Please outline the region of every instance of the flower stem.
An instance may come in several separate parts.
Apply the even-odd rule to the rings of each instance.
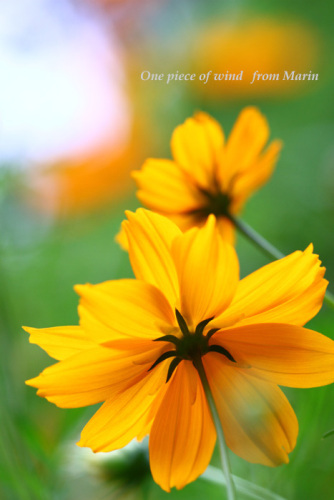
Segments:
[[[331,292],[327,291],[326,292],[324,298],[324,302],[332,308],[334,309],[334,296]]]
[[[236,500],[236,495],[229,462],[227,446],[225,440],[224,435],[219,416],[211,390],[209,384],[203,365],[201,358],[198,358],[194,364],[197,370],[202,383],[203,388],[205,393],[212,417],[216,431],[220,454],[222,468],[226,481],[227,496],[228,500]]]
[[[252,242],[256,244],[270,259],[280,259],[286,256],[282,253],[275,247],[263,237],[247,224],[243,221],[233,216],[228,216],[231,221],[240,232]]]
[[[252,242],[256,244],[270,259],[280,259],[286,256],[252,228],[247,224],[243,221],[235,217],[236,216],[229,215],[229,218],[231,221],[240,232]],[[334,309],[334,295],[328,291],[327,291],[324,297],[324,302],[332,308]]]

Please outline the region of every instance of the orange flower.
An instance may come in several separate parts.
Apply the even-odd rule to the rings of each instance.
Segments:
[[[244,19],[238,20],[233,19],[209,23],[206,27],[201,26],[197,31],[193,47],[191,71],[197,74],[213,72],[205,85],[197,79],[194,81],[195,91],[201,94],[202,98],[213,99],[237,99],[254,96],[259,98],[277,96],[288,96],[311,90],[316,90],[317,86],[314,81],[284,80],[285,71],[289,74],[293,71],[298,74],[318,73],[323,62],[321,58],[321,45],[319,37],[313,26],[290,20],[286,21],[268,17],[253,16],[249,11]],[[255,70],[259,72],[263,77],[251,84]],[[238,76],[242,70],[242,79],[228,79]]]
[[[288,455],[295,446],[298,430],[297,419],[286,397],[276,384],[297,387],[314,387],[331,383],[334,379],[334,342],[321,334],[301,327],[320,310],[327,283],[323,278],[324,269],[310,246],[304,252],[298,251],[257,271],[240,281],[238,261],[234,249],[216,234],[215,217],[211,216],[203,228],[196,228],[184,233],[169,219],[140,208],[135,215],[130,212],[124,226],[129,244],[129,255],[136,278],[75,287],[81,298],[79,308],[80,326],[41,329],[27,328],[31,335],[30,341],[39,345],[60,362],[43,371],[39,376],[26,383],[38,389],[38,394],[61,407],[79,407],[106,401],[83,429],[79,445],[89,447],[96,451],[110,451],[124,446],[136,437],[140,439],[149,434],[150,465],[155,481],[168,491],[174,486],[181,488],[198,477],[209,465],[216,438],[216,434],[197,367],[203,366],[211,389],[228,445],[236,454],[248,461],[273,466],[288,462]]]
[[[114,144],[110,145],[103,144],[88,153],[82,153],[75,157],[62,160],[47,166],[43,166],[33,171],[28,178],[29,191],[27,197],[27,202],[44,211],[50,212],[58,216],[66,216],[78,214],[95,210],[111,203],[126,195],[130,188],[129,175],[133,165],[142,157],[142,145],[146,140],[143,133],[138,130],[138,126],[135,123],[130,131],[126,143],[117,149]]]
[[[217,227],[225,240],[234,243],[234,226],[230,219],[231,215],[239,213],[248,197],[270,177],[277,159],[281,146],[280,141],[274,141],[263,151],[269,136],[269,129],[266,119],[256,108],[248,107],[241,112],[227,141],[224,144],[224,134],[219,124],[206,113],[198,113],[176,128],[172,136],[171,147],[174,160],[160,159],[147,159],[141,170],[133,173],[139,189],[137,195],[140,201],[151,210],[170,217],[183,231],[195,226],[202,226],[211,213],[217,217]]]

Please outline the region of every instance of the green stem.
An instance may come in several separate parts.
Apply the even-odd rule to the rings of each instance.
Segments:
[[[252,242],[256,244],[270,259],[280,259],[286,256],[282,253],[275,247],[247,224],[243,221],[233,216],[229,216],[231,221],[240,232]]]
[[[198,358],[194,364],[197,370],[202,383],[203,388],[205,393],[212,417],[216,431],[217,435],[217,442],[218,440],[222,468],[226,481],[227,496],[228,500],[236,500],[236,495],[229,462],[227,447],[225,440],[224,435],[219,416],[211,390],[209,384],[203,365],[201,358]]]
[[[324,298],[324,302],[332,308],[334,309],[334,296],[331,292],[327,291],[326,292]]]
[[[248,239],[253,243],[254,243],[271,259],[280,259],[286,256],[252,228],[247,224],[243,221],[231,215],[228,217],[238,230]],[[334,296],[331,292],[327,291],[324,298],[324,302],[332,308],[334,309]]]
[[[334,435],[334,428],[333,430],[326,432],[322,437],[322,439],[326,438],[330,436]]]

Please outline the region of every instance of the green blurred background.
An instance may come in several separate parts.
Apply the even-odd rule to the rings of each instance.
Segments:
[[[116,44],[123,77],[119,84],[127,103],[127,130],[121,148],[108,147],[108,139],[88,148],[82,138],[80,152],[63,154],[62,150],[38,161],[26,156],[0,157],[0,223],[1,227],[0,258],[0,398],[0,498],[4,500],[149,499],[223,498],[221,487],[201,479],[181,490],[166,494],[150,479],[145,446],[121,453],[98,456],[75,445],[84,424],[96,408],[68,410],[60,409],[35,395],[35,390],[24,385],[24,381],[36,375],[53,361],[40,349],[28,344],[28,335],[21,330],[22,325],[40,327],[77,324],[77,298],[72,287],[78,283],[92,283],[133,276],[127,257],[114,240],[126,209],[135,209],[138,205],[129,171],[140,167],[146,156],[170,158],[169,142],[173,128],[198,109],[210,112],[228,133],[242,107],[255,104],[268,118],[273,138],[283,139],[284,147],[273,178],[247,203],[242,218],[285,253],[304,248],[312,241],[327,270],[326,278],[333,282],[334,152],[334,68],[332,64],[334,7],[329,1],[311,2],[282,0],[278,3],[262,1],[141,1],[88,1],[68,3],[79,18],[93,19],[113,48]],[[284,389],[298,417],[300,429],[297,445],[290,457],[290,463],[275,469],[249,464],[231,454],[233,473],[286,499],[293,500],[331,499],[334,495],[334,469],[333,436],[322,439],[323,434],[334,428],[333,387],[306,390]],[[267,81],[256,89],[248,85],[208,85],[180,82],[142,82],[139,75],[144,69],[153,73],[225,71],[234,65],[245,71],[282,72],[288,68],[319,73],[319,81],[275,85]],[[261,253],[238,235],[237,248],[243,276],[269,262]],[[310,327],[334,339],[334,311],[324,306]],[[56,1],[43,2],[50,14],[60,16]],[[121,125],[116,113],[112,133],[117,134]],[[249,494],[240,493],[239,498],[254,498]],[[35,124],[43,129],[46,122]]]

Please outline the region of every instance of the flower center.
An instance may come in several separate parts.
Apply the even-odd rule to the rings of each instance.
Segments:
[[[229,207],[231,202],[231,198],[228,194],[220,192],[220,191],[213,193],[203,189],[200,189],[201,193],[205,198],[205,202],[203,206],[195,210],[191,211],[191,215],[195,215],[200,219],[206,219],[210,214],[214,214],[217,217],[223,216],[228,217],[229,215]]]
[[[174,344],[174,349],[168,351],[162,354],[153,364],[148,371],[150,371],[163,361],[174,357],[170,364],[166,381],[167,383],[178,365],[183,360],[191,360],[196,368],[196,361],[209,352],[216,352],[223,355],[233,362],[236,362],[232,355],[225,348],[220,345],[213,344],[209,345],[209,341],[214,333],[216,333],[219,329],[211,329],[205,336],[203,333],[204,329],[213,318],[205,319],[198,324],[194,332],[190,331],[185,320],[179,311],[176,308],[175,312],[179,327],[182,333],[182,337],[180,338],[173,335],[165,335],[154,340],[156,342],[166,342]]]

